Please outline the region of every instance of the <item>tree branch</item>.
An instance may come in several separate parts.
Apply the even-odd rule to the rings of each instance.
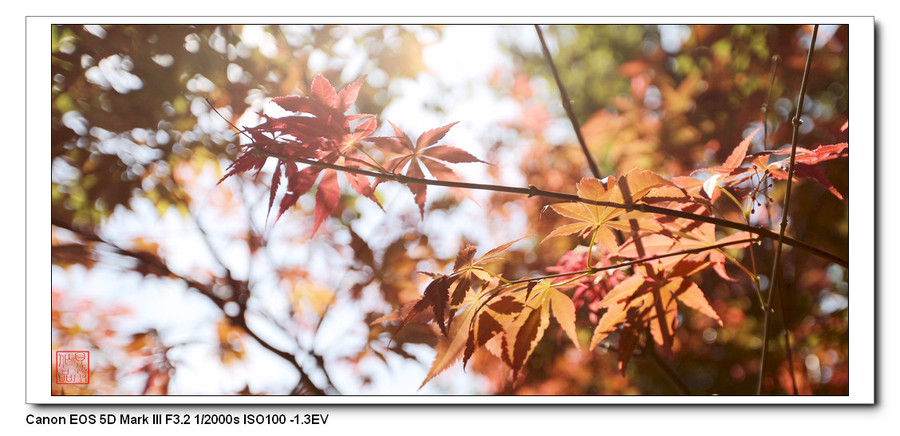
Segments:
[[[744,239],[742,240],[732,241],[701,247],[662,254],[634,260],[622,262],[618,264],[591,268],[579,271],[561,273],[510,281],[509,284],[514,284],[575,275],[584,274],[593,274],[603,271],[622,268],[642,263],[669,257],[698,253],[703,251],[750,242],[754,242],[758,239]]]
[[[770,285],[767,300],[767,309],[764,314],[763,333],[760,368],[758,375],[756,394],[760,396],[764,373],[771,312],[775,294],[777,294],[781,270],[780,265],[783,244],[786,238],[785,234],[788,222],[792,183],[795,167],[795,161],[802,111],[815,44],[818,29],[818,25],[814,25],[812,33],[804,72],[802,77],[796,113],[792,119],[793,129],[785,196],[782,209],[782,218],[777,240]]]
[[[652,341],[647,341],[650,343],[645,347],[643,349],[646,356],[672,384],[676,388],[680,395],[691,395],[688,387],[680,379],[673,369],[664,361],[659,356],[655,351],[655,346]]]
[[[779,234],[768,229],[728,220],[645,204],[634,204],[628,205],[620,203],[593,200],[582,198],[576,195],[544,190],[531,185],[528,188],[489,184],[482,184],[421,178],[417,178],[395,173],[385,173],[334,164],[298,157],[290,156],[256,147],[255,152],[263,155],[300,163],[393,181],[405,184],[417,184],[511,193],[533,197],[551,198],[566,201],[638,211],[682,218],[709,223],[732,229],[747,231],[771,239],[779,239]],[[801,249],[838,264],[847,267],[847,260],[806,243],[783,235],[783,243]]]
[[[777,300],[777,305],[782,323],[782,329],[786,359],[788,361],[792,387],[793,395],[798,395],[798,391],[796,378],[794,370],[792,349],[790,337],[785,320],[784,309],[780,294],[776,296]],[[780,62],[780,56],[776,54],[771,57],[771,66],[766,99],[761,108],[764,131],[763,142],[763,150],[768,149],[768,107],[771,101],[772,90],[778,63]],[[754,250],[750,250],[754,265],[754,275],[756,272]],[[761,295],[761,290],[759,290],[759,283],[756,279],[757,292]],[[766,208],[767,216],[771,215],[771,208]],[[769,223],[774,221],[769,217]]]
[[[225,313],[225,305],[232,301],[216,295],[211,284],[206,284],[174,272],[156,255],[152,253],[135,251],[123,248],[114,243],[103,238],[89,230],[81,229],[55,218],[51,218],[51,224],[79,235],[87,240],[104,244],[112,248],[117,254],[143,262],[159,270],[160,275],[177,279],[182,281],[209,299],[221,310]],[[245,311],[242,310],[239,316],[233,317],[226,315],[231,322],[240,327],[263,347],[290,363],[298,372],[300,376],[300,383],[306,386],[310,392],[316,395],[322,395],[326,393],[314,383],[297,360],[295,355],[279,349],[257,335],[257,333],[248,327],[246,322]]]
[[[595,178],[600,179],[601,174],[597,165],[589,151],[586,145],[586,141],[583,137],[579,123],[574,113],[570,99],[559,75],[556,67],[539,25],[535,24],[534,26],[537,32],[542,48],[544,56],[551,68],[553,76],[561,95],[562,104],[575,132],[578,141],[587,161],[592,174]]]

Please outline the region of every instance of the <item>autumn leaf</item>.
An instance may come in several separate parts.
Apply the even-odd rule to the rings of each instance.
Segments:
[[[476,349],[486,347],[488,342],[504,335],[507,329],[522,311],[524,306],[521,301],[523,294],[516,294],[513,287],[508,287],[505,295],[498,297],[492,295],[493,300],[482,306],[470,329],[463,357],[463,364],[465,365]]]
[[[759,184],[764,183],[766,175],[781,180],[787,179],[788,160],[773,161],[770,157],[778,155],[789,155],[791,151],[790,147],[772,151],[765,151],[749,155],[747,153],[751,141],[761,128],[757,128],[738,145],[722,166],[698,169],[690,173],[707,172],[712,173],[708,183],[712,183],[722,186],[736,186],[753,177],[758,175],[763,177]],[[817,164],[827,161],[848,156],[848,143],[840,143],[828,145],[822,145],[813,150],[797,147],[796,151],[794,175],[810,179],[818,183],[839,199],[844,200],[842,196],[827,178]],[[704,185],[708,198],[715,200],[716,196]],[[750,161],[752,165],[745,167],[741,166],[746,161]]]
[[[557,214],[576,220],[575,223],[563,225],[552,231],[544,240],[554,237],[573,234],[588,236],[615,255],[618,244],[613,230],[632,231],[633,227],[629,220],[634,220],[639,230],[658,231],[659,227],[651,215],[636,211],[627,211],[624,207],[604,206],[579,202],[572,203],[558,203],[550,206]],[[657,187],[675,186],[661,177],[648,171],[635,170],[618,179],[610,176],[606,184],[595,178],[584,178],[577,185],[578,197],[588,200],[620,204],[636,204]],[[614,188],[606,188],[610,184]]]
[[[640,241],[643,254],[639,252],[634,240],[625,241],[618,254],[623,257],[635,259],[689,250],[700,250],[707,247],[720,246],[701,251],[697,253],[660,259],[658,262],[662,265],[662,269],[671,268],[685,259],[701,262],[708,259],[719,276],[728,281],[737,281],[729,276],[725,269],[727,257],[721,244],[732,242],[727,248],[742,248],[750,245],[754,235],[745,231],[737,232],[720,239],[716,236],[715,224],[674,217],[659,217],[658,222],[663,226],[664,230],[655,234],[643,236]],[[704,216],[711,216],[707,208],[697,203],[674,208],[678,210]]]
[[[451,299],[450,303],[451,307],[459,304],[473,282],[477,280],[484,282],[489,282],[496,276],[486,268],[487,266],[502,259],[501,254],[511,246],[523,238],[520,238],[515,240],[505,243],[488,251],[478,259],[474,259],[475,250],[474,246],[468,245],[460,250],[453,267],[453,272],[450,277],[455,277],[457,285]],[[451,312],[449,316],[452,320],[454,309],[451,308]]]
[[[708,199],[713,202],[717,200],[719,195],[718,186],[726,186],[737,181],[742,181],[746,179],[748,174],[756,172],[753,167],[741,167],[746,158],[749,147],[753,139],[760,131],[762,127],[758,127],[740,142],[721,166],[704,168],[698,169],[691,172],[691,176],[703,172],[711,173],[705,181],[695,183],[689,178],[679,178],[679,184],[690,191],[692,190],[698,194],[703,194],[702,198]]]
[[[473,324],[473,320],[478,313],[480,308],[486,305],[498,284],[496,278],[491,284],[484,286],[477,292],[468,292],[461,303],[462,310],[458,316],[459,320],[450,327],[447,335],[443,337],[437,346],[437,354],[425,379],[421,384],[420,389],[437,375],[451,366],[463,356],[470,334],[470,328]]]
[[[406,316],[398,329],[398,332],[411,319],[427,309],[431,308],[440,329],[444,337],[450,335],[448,329],[454,318],[456,311],[469,291],[473,282],[479,280],[486,283],[497,279],[496,275],[486,269],[487,265],[502,259],[500,254],[521,238],[501,245],[489,251],[479,258],[473,259],[476,249],[473,245],[468,245],[460,250],[454,265],[454,271],[448,275],[434,275],[434,280],[427,286],[423,296],[413,307]],[[451,287],[453,291],[451,296]]]
[[[817,164],[827,161],[848,156],[848,143],[838,143],[840,144],[822,145],[812,151],[798,146],[796,151],[794,175],[810,179],[818,183],[839,199],[844,201],[844,198],[831,183]],[[787,179],[789,160],[782,160],[768,163],[765,168],[772,177],[782,180]],[[758,153],[751,157],[761,162],[766,156],[783,155],[789,155],[791,151],[789,147],[781,150]]]
[[[726,176],[730,176],[738,172],[741,172],[740,167],[746,158],[748,150],[753,138],[758,134],[762,127],[757,127],[751,134],[746,137],[734,148],[732,152],[723,164],[719,167],[704,168],[693,171],[692,174],[699,172],[709,172]]]
[[[554,317],[575,346],[580,349],[575,327],[575,307],[570,297],[558,290],[552,280],[543,280],[529,287],[522,312],[517,318],[515,323],[510,327],[509,337],[513,347],[508,351],[515,379],[530,357],[549,324],[550,314]]]
[[[590,344],[591,351],[612,333],[621,329],[623,338],[628,337],[633,339],[635,332],[648,328],[654,341],[659,345],[665,354],[671,357],[674,340],[674,331],[677,326],[677,301],[714,320],[721,326],[722,320],[708,302],[700,289],[695,283],[683,276],[704,266],[697,262],[683,262],[682,271],[671,270],[666,274],[651,270],[651,276],[637,272],[616,287],[600,302],[599,307],[607,309],[595,329]],[[624,370],[633,348],[631,343],[620,341],[620,370]]]
[[[398,155],[387,161],[383,166],[390,171],[395,172],[406,170],[402,174],[414,178],[425,178],[426,169],[436,180],[459,181],[458,176],[445,164],[450,163],[472,163],[476,162],[485,163],[467,152],[455,147],[444,145],[436,145],[456,123],[452,123],[444,126],[429,130],[419,136],[415,144],[410,139],[401,129],[391,123],[396,137],[384,138],[372,138],[373,142],[385,151]],[[407,188],[413,193],[415,202],[419,207],[421,216],[424,217],[424,210],[426,198],[426,184],[406,184]]]
[[[244,147],[244,152],[231,165],[221,181],[233,175],[252,170],[260,170],[270,156],[278,156],[279,161],[273,173],[269,195],[269,211],[274,205],[276,193],[284,177],[286,190],[279,205],[276,221],[305,194],[317,184],[312,236],[339,202],[341,192],[337,180],[338,171],[311,165],[299,170],[297,163],[290,159],[301,158],[352,168],[377,167],[377,163],[367,161],[367,156],[360,154],[360,145],[378,128],[374,116],[364,114],[345,115],[356,99],[364,77],[358,79],[338,93],[322,74],[315,76],[311,83],[311,96],[289,96],[273,98],[273,102],[295,115],[266,119],[259,125],[245,130],[254,141]],[[344,176],[356,192],[382,206],[374,193],[374,187],[367,177],[344,171]],[[351,125],[359,120],[358,126]]]

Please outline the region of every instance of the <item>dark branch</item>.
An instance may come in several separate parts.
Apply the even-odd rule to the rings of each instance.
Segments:
[[[650,342],[644,349],[646,357],[651,361],[670,382],[676,388],[680,395],[691,395],[689,389],[685,383],[680,380],[680,379],[673,369],[664,361],[659,356],[655,351],[652,341],[648,341]]]
[[[581,148],[585,156],[592,174],[596,178],[601,178],[601,174],[597,165],[589,151],[586,145],[586,141],[583,137],[579,123],[574,113],[570,99],[563,84],[556,67],[539,25],[534,25],[540,40],[544,56],[551,68],[555,81],[560,92],[562,103],[566,113],[572,125]]]
[[[603,271],[622,268],[642,263],[669,257],[699,253],[703,251],[756,241],[756,239],[744,239],[740,240],[722,243],[658,255],[648,257],[619,263],[601,267],[596,267],[579,271],[560,273],[511,281],[508,283],[512,284],[542,280],[546,279],[570,276],[582,274],[595,274]]]
[[[180,280],[209,299],[224,313],[226,304],[231,301],[216,295],[211,284],[206,284],[173,272],[156,254],[145,252],[135,251],[123,248],[112,242],[106,240],[90,230],[79,228],[51,217],[51,224],[57,227],[62,228],[77,234],[87,240],[94,242],[101,243],[110,247],[119,255],[131,258],[144,263],[156,269],[162,275]],[[300,376],[300,382],[304,384],[310,393],[317,395],[324,395],[324,391],[313,383],[303,368],[297,360],[295,355],[275,347],[260,337],[251,329],[247,325],[244,310],[239,317],[229,317],[230,322],[240,327],[245,331],[262,346],[288,362],[297,370]]]
[[[797,107],[795,115],[792,120],[793,128],[790,157],[786,185],[786,191],[782,209],[782,217],[780,231],[777,236],[777,240],[770,285],[767,300],[767,309],[764,314],[763,333],[760,368],[758,375],[756,395],[760,395],[762,387],[769,334],[770,316],[773,301],[778,288],[781,272],[780,264],[783,245],[786,239],[785,234],[788,222],[792,183],[795,167],[796,150],[798,145],[799,127],[801,123],[801,117],[808,80],[818,28],[815,24],[811,37],[805,68],[802,78]]]
[[[398,182],[405,184],[418,184],[511,193],[533,197],[541,197],[608,207],[619,208],[682,218],[709,223],[732,229],[746,231],[771,239],[777,239],[779,235],[771,230],[709,216],[701,215],[644,204],[634,204],[628,205],[620,203],[593,200],[582,198],[576,195],[544,190],[533,186],[525,188],[490,184],[482,184],[410,177],[402,174],[379,172],[329,163],[298,157],[287,156],[282,154],[257,148],[255,152],[268,156],[295,162]],[[782,242],[846,267],[849,263],[844,259],[801,241],[789,237],[785,235]]]

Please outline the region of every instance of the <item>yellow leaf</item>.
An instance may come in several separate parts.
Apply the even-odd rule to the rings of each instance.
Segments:
[[[577,336],[575,325],[575,308],[571,299],[565,294],[555,289],[550,294],[551,311],[560,325],[578,349],[580,350],[580,345]]]
[[[468,294],[462,304],[467,307],[456,317],[460,320],[455,320],[452,324],[447,338],[442,338],[437,347],[437,354],[425,379],[420,386],[419,389],[440,373],[447,369],[459,360],[462,356],[468,336],[469,328],[472,322],[473,318],[482,299],[486,296],[486,292],[482,291],[477,297],[472,293]]]

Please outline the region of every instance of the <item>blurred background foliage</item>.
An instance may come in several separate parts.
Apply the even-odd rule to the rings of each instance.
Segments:
[[[413,77],[422,69],[421,44],[414,34],[395,27],[348,28],[336,26],[186,26],[138,25],[130,26],[52,26],[52,124],[54,176],[67,182],[54,184],[53,196],[56,216],[82,224],[98,224],[120,205],[128,208],[132,196],[147,196],[157,202],[162,213],[182,192],[165,178],[177,161],[236,153],[234,134],[223,127],[208,110],[207,99],[236,120],[248,110],[260,111],[266,97],[303,93],[314,74],[321,73],[338,83],[368,73],[370,86],[363,87],[358,106],[362,113],[378,113],[394,97],[386,87],[388,78]],[[366,50],[361,59],[357,48]]]
[[[668,177],[687,176],[696,169],[714,166],[726,159],[737,144],[763,122],[762,106],[767,102],[768,137],[765,145],[758,135],[749,152],[789,147],[793,117],[811,33],[810,26],[546,26],[563,83],[568,89],[588,147],[599,163],[602,176],[622,174],[635,167],[656,171]],[[794,341],[793,365],[800,394],[847,394],[847,270],[801,252],[791,251],[784,300],[785,323]],[[725,329],[714,329],[709,320],[685,312],[674,368],[693,392],[743,393],[754,392],[759,356],[762,311],[746,275],[736,275],[739,281],[731,284],[706,273],[699,282],[725,321]],[[847,26],[820,29],[802,121],[800,146],[809,148],[846,141],[848,135],[840,129],[848,120]],[[848,205],[812,182],[794,186],[789,231],[798,238],[842,256],[848,255]],[[582,177],[590,176],[584,157],[572,141],[560,144],[540,135],[524,151],[522,169],[528,184],[565,192]],[[574,358],[550,348],[559,344],[548,338],[540,346],[549,348],[550,362],[534,359],[526,387],[505,392],[564,393],[585,389],[582,380],[592,374],[616,372],[610,362],[573,365],[572,375],[561,377],[556,370]],[[533,47],[524,47],[509,36],[506,44],[526,82],[510,89],[530,90],[511,94],[525,107],[535,104],[533,88],[555,86],[544,57]],[[586,392],[659,392],[662,385],[673,389],[648,361],[639,359],[630,367],[628,388],[604,386],[602,377]],[[776,375],[764,378],[764,392],[791,393],[792,384],[783,346],[772,341],[772,362],[779,362]],[[543,236],[566,221],[544,211],[547,204],[538,199],[526,204],[530,231]],[[757,222],[777,229],[784,186],[776,183],[768,194],[774,201],[757,208]],[[545,113],[535,110],[516,127],[524,134],[533,133],[536,120],[565,118],[560,103],[547,103]],[[552,265],[572,244],[568,240],[544,242],[533,265]],[[847,160],[827,163],[824,171],[840,193],[848,193]],[[762,266],[772,261],[771,244],[753,247]],[[743,220],[738,210],[722,204],[724,217],[737,221]],[[769,87],[772,57],[779,56],[774,83]],[[495,198],[495,207],[511,199],[502,196]]]
[[[414,271],[441,271],[453,258],[433,247],[442,229],[420,224],[414,208],[391,218],[391,229],[364,233],[353,221],[365,217],[367,208],[347,190],[325,235],[310,242],[303,230],[312,207],[297,208],[274,229],[266,230],[267,177],[245,178],[238,184],[213,186],[240,146],[228,124],[210,109],[209,103],[236,126],[253,125],[269,97],[307,93],[312,76],[321,72],[338,88],[360,76],[367,75],[354,111],[378,114],[405,96],[403,83],[427,80],[423,48],[440,41],[446,29],[439,26],[300,26],[69,25],[52,27],[51,196],[54,279],[54,348],[82,346],[99,352],[96,383],[85,389],[55,386],[54,393],[166,393],[178,367],[171,350],[186,346],[153,327],[125,329],[109,320],[127,320],[127,309],[105,307],[69,293],[82,272],[104,265],[171,281],[200,293],[220,316],[208,325],[210,341],[225,366],[247,358],[249,342],[284,350],[271,336],[250,330],[247,313],[264,312],[285,338],[313,344],[327,317],[341,315],[340,308],[361,313],[348,321],[352,332],[333,352],[301,344],[284,359],[299,361],[297,386],[284,388],[291,393],[338,393],[337,386],[378,386],[376,365],[397,365],[396,356],[427,367],[431,361],[420,351],[436,345],[437,333],[425,325],[411,324],[395,336],[389,325],[368,323],[418,298],[428,278]],[[543,27],[587,142],[605,177],[640,167],[674,178],[723,162],[738,142],[763,122],[761,109],[769,93],[766,142],[755,140],[750,152],[781,148],[790,143],[792,117],[809,41],[809,26],[682,26],[620,25]],[[590,174],[561,106],[556,88],[531,26],[502,26],[495,33],[505,59],[484,82],[498,102],[515,107],[515,115],[479,134],[491,166],[480,182],[510,184],[516,179],[551,191],[572,192],[577,181]],[[787,365],[780,337],[772,339],[771,374],[764,377],[764,393],[783,394],[792,392],[791,366],[801,394],[839,395],[848,393],[848,271],[800,251],[785,252],[784,324],[793,339],[793,366]],[[724,282],[713,274],[695,278],[726,323],[721,329],[705,318],[684,312],[671,367],[692,393],[744,395],[754,390],[759,358],[762,313],[747,276],[734,269],[735,283]],[[501,364],[487,353],[476,353],[468,368],[482,394],[672,394],[676,390],[650,360],[638,356],[622,375],[611,352],[580,353],[559,335],[547,334],[536,349],[525,377],[513,386]],[[808,148],[847,141],[848,26],[822,29],[811,73],[800,146]],[[506,278],[547,272],[573,245],[573,239],[540,240],[565,220],[544,211],[547,202],[494,193],[481,206],[487,232],[538,235],[514,246],[501,269]],[[790,233],[797,238],[847,258],[849,229],[847,204],[806,179],[794,187]],[[182,266],[164,239],[147,236],[122,238],[106,230],[118,215],[147,223],[146,203],[152,204],[159,220],[173,215],[193,225],[195,242],[208,249],[206,264],[192,259]],[[448,111],[457,90],[437,80],[433,98],[417,110],[436,113]],[[431,196],[427,212],[453,219],[462,202],[454,195]],[[846,198],[848,192],[847,161],[824,164],[825,174]],[[587,342],[597,315],[578,301],[580,334]],[[764,205],[752,218],[761,226],[780,216],[779,207]],[[246,273],[225,256],[237,250],[250,258]],[[229,393],[282,393],[281,388],[251,388],[250,383]],[[753,247],[762,266],[771,261],[771,245]],[[261,302],[271,298],[283,299],[283,318]],[[744,219],[734,206],[722,205],[721,214],[735,222]],[[778,183],[767,193],[780,205],[784,190]],[[126,391],[123,378],[143,377],[137,388]],[[774,54],[781,57],[769,92],[769,77]],[[330,253],[342,269],[312,253]],[[436,392],[454,387],[437,377]],[[322,262],[327,262],[329,278],[321,277]]]

